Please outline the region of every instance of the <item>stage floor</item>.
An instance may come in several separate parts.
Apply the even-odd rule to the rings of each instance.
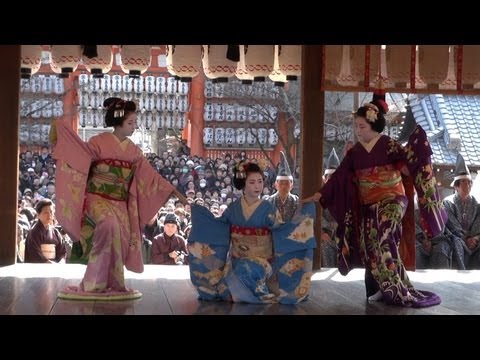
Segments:
[[[126,271],[127,285],[142,292],[144,297],[136,300],[108,302],[103,301],[77,301],[56,299],[58,290],[67,285],[77,285],[82,277],[85,269],[85,265],[69,264],[17,264],[0,268],[0,315],[196,315],[332,315],[480,315],[480,271],[432,270],[419,270],[415,272],[409,272],[409,276],[416,288],[435,292],[441,296],[443,302],[437,306],[421,309],[405,308],[386,305],[380,302],[367,302],[363,283],[364,269],[352,270],[347,276],[343,276],[335,269],[321,269],[312,276],[312,287],[309,300],[297,305],[285,305],[275,304],[267,305],[235,304],[220,302],[207,302],[197,300],[197,293],[189,279],[189,267],[185,266],[146,265],[142,275]]]

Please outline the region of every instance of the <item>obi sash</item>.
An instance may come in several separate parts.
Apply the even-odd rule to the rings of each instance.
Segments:
[[[230,229],[231,237],[231,253],[233,258],[246,257],[250,258],[254,257],[258,257],[269,260],[273,260],[273,248],[272,235],[270,229],[266,228],[244,227],[232,225]]]
[[[400,171],[390,164],[389,165],[379,166],[365,169],[357,170],[356,174],[359,184],[359,197],[362,204],[370,204],[375,203],[390,197],[394,197],[400,195],[405,195],[405,190],[403,185]]]
[[[44,256],[49,260],[54,260],[56,257],[56,248],[55,244],[41,244],[41,251],[43,255]]]
[[[96,194],[110,200],[119,201],[127,201],[129,189],[134,173],[134,169],[131,162],[113,159],[103,159],[97,161],[92,164],[87,184],[87,192]]]

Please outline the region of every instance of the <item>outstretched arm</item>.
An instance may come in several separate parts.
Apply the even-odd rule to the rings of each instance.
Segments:
[[[319,192],[316,192],[316,193],[309,197],[305,198],[301,200],[302,203],[309,202],[319,202],[319,201],[322,196],[323,195]]]

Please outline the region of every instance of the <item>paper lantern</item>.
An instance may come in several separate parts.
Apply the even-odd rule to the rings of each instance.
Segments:
[[[193,77],[197,76],[202,66],[201,61],[201,53],[202,49],[201,45],[167,45],[167,69],[171,75],[180,77],[180,81],[185,82],[191,82]]]
[[[463,45],[463,56],[462,79],[462,83],[464,88],[473,88],[474,84],[480,82],[480,71],[479,67],[480,59],[480,46],[476,45]]]
[[[90,58],[82,54],[82,61],[86,69],[95,77],[101,78],[107,73],[111,70],[113,63],[113,53],[111,45],[96,45],[97,56]]]
[[[338,76],[340,75],[342,62],[343,52],[343,45],[325,45],[324,48],[325,55],[324,76],[324,82],[329,85],[336,84]]]
[[[225,120],[225,108],[223,103],[218,103],[214,105],[214,120],[218,121],[220,122]]]
[[[233,128],[226,128],[225,135],[225,142],[227,146],[232,145],[235,143],[235,129]]]
[[[437,89],[442,82],[447,78],[449,63],[449,45],[419,45],[418,49],[419,61],[418,65],[419,69],[419,74],[422,80],[427,84],[427,88],[433,89]]]
[[[41,81],[41,88],[43,93],[46,94],[51,94],[53,91],[54,81],[54,77],[46,76],[42,76],[40,75],[39,77]]]
[[[21,74],[21,78],[25,79],[29,79],[32,75],[38,72],[41,66],[42,52],[42,47],[39,45],[21,45],[21,63],[20,68]]]
[[[227,82],[229,78],[234,76],[237,68],[237,63],[226,58],[228,45],[203,45],[203,50],[202,61],[204,73],[207,78],[213,79],[213,82]]]
[[[270,146],[274,146],[277,145],[278,141],[278,137],[276,133],[275,129],[268,129],[268,142]]]
[[[81,60],[82,54],[82,47],[79,45],[51,45],[51,67],[56,73],[60,68],[60,73],[62,77],[68,77],[69,74],[77,69],[78,65]]]
[[[208,146],[211,146],[213,143],[213,128],[212,128],[207,127],[203,129],[203,143]]]
[[[146,72],[149,67],[151,63],[151,47],[147,45],[124,45],[120,47],[121,62],[120,66],[124,72],[133,78],[138,77],[142,74]]]
[[[406,84],[410,82],[411,66],[411,45],[387,45],[386,50],[386,55],[387,77],[389,81],[393,83],[397,87],[406,87]]]
[[[245,69],[249,75],[253,76],[253,81],[265,81],[266,77],[270,75],[273,70],[274,60],[274,45],[245,45],[244,49],[245,55]]]
[[[156,92],[159,93],[165,94],[167,91],[166,82],[166,78],[162,76],[156,78],[155,85]]]
[[[302,47],[301,45],[275,45],[275,47],[278,48],[278,53],[276,48],[276,53],[278,55],[278,60],[279,70],[286,76],[287,80],[292,81],[297,80],[298,77],[301,76]]]
[[[246,141],[246,133],[245,128],[237,128],[236,131],[236,141],[238,145],[244,145]]]
[[[268,134],[268,130],[265,128],[259,128],[257,131],[258,140],[261,145],[265,145],[267,144]]]
[[[153,76],[146,76],[145,79],[145,91],[148,93],[154,93],[155,91],[155,77]]]
[[[183,130],[185,128],[187,120],[186,117],[186,113],[178,112],[176,115],[176,128],[179,129]]]
[[[252,146],[252,145],[256,144],[257,140],[256,136],[257,132],[257,129],[255,128],[248,128],[246,132],[247,132],[247,143]]]
[[[215,143],[222,146],[225,141],[225,129],[220,127],[215,129]]]
[[[238,79],[242,81],[242,84],[251,84],[253,81],[254,77],[248,72],[247,71],[245,63],[245,46],[243,45],[239,45],[240,49],[240,60],[237,64],[237,68],[235,74],[235,75]]]

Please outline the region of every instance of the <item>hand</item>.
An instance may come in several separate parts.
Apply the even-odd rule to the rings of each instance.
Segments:
[[[174,259],[175,262],[177,260],[175,259],[179,256],[178,255],[177,251],[173,251],[169,253],[169,257],[173,259]]]
[[[176,189],[174,189],[172,194],[178,198],[180,202],[184,205],[187,205],[188,203],[188,202],[185,196],[182,194]]]
[[[320,192],[316,192],[315,194],[309,197],[302,199],[302,203],[309,202],[318,202],[322,196]]]
[[[478,243],[478,241],[476,237],[468,237],[466,240],[466,244],[468,248],[468,249],[473,250],[477,247]]]
[[[431,240],[427,239],[424,239],[422,242],[422,246],[424,250],[427,254],[430,254],[432,249],[432,244]]]
[[[331,240],[331,239],[328,233],[322,232],[320,238],[321,240],[326,242],[327,241]]]

